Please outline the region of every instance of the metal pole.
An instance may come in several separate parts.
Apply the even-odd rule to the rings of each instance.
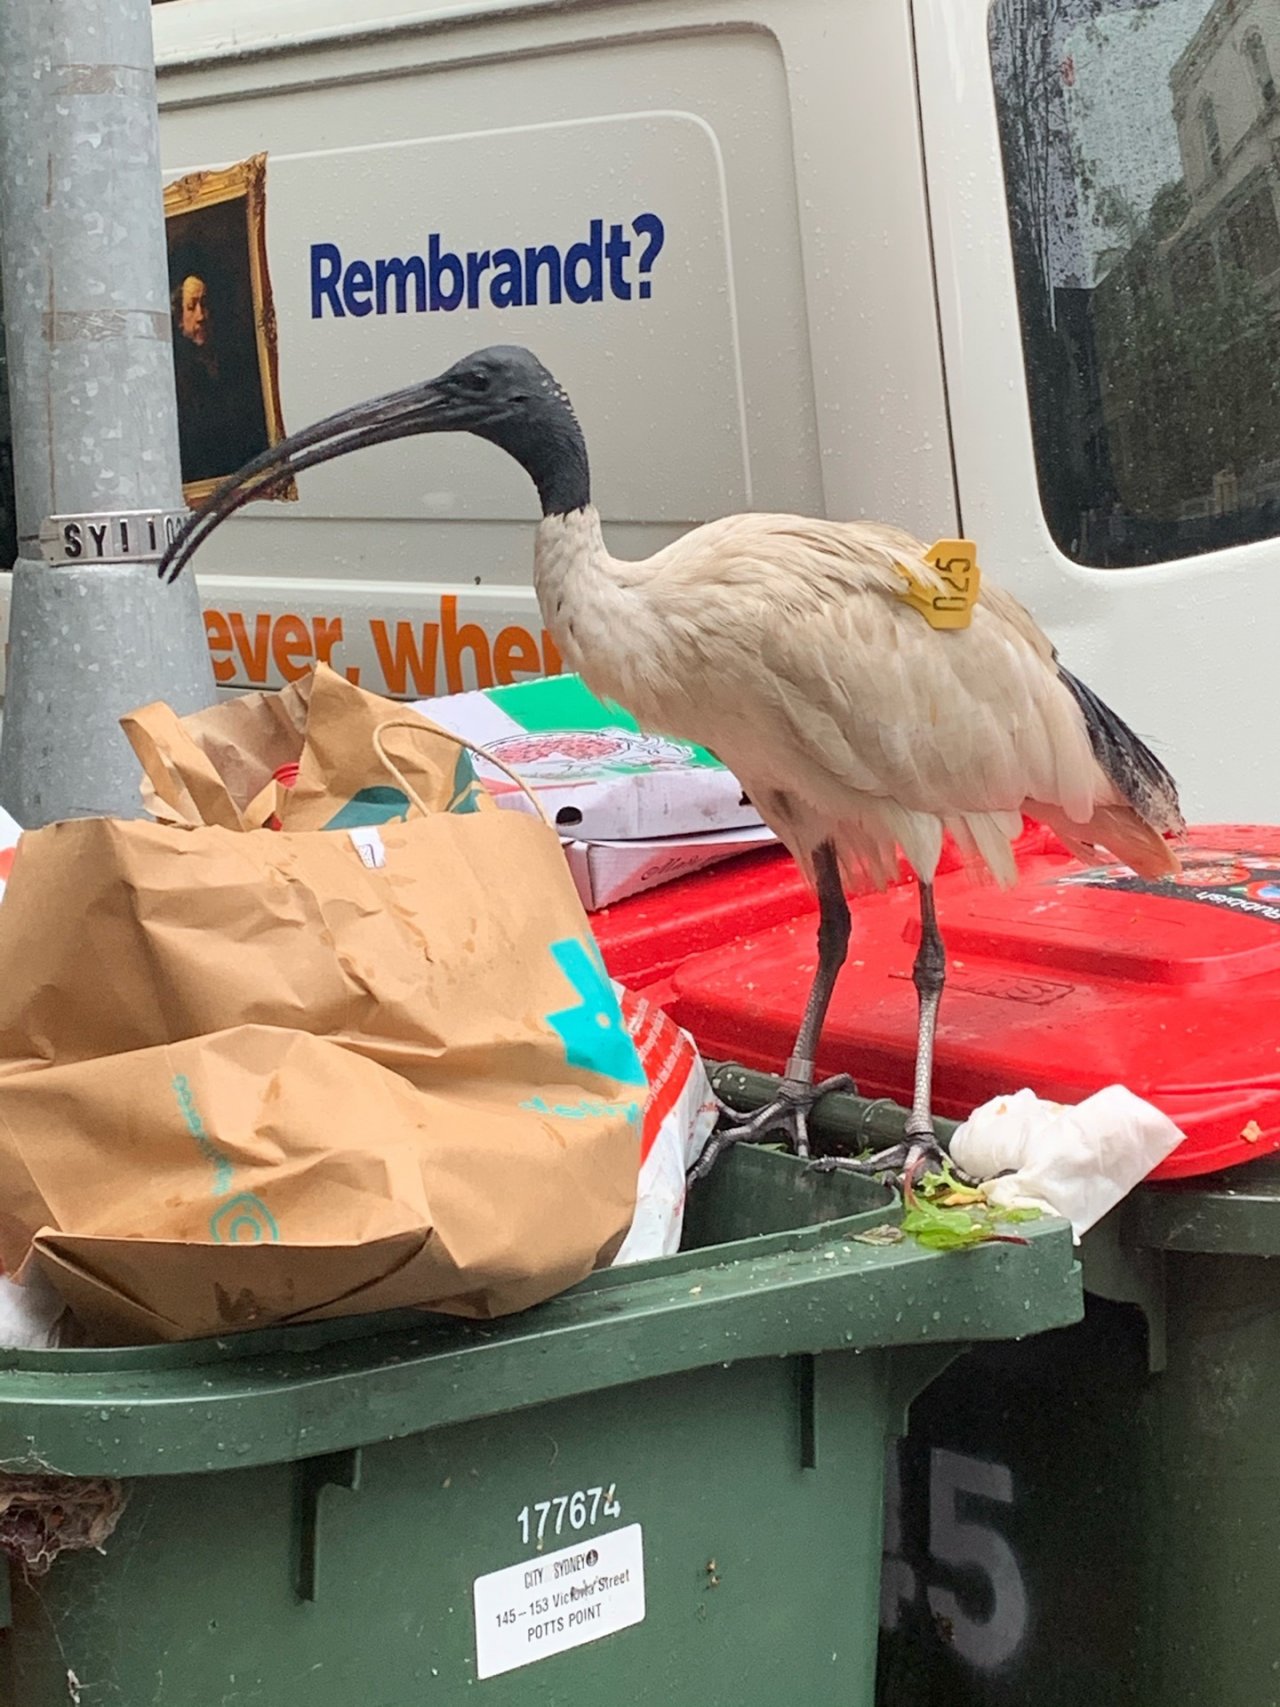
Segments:
[[[166,521],[182,513],[180,472],[149,0],[0,0],[0,235],[20,553],[13,571],[6,692],[0,744],[0,802],[27,828],[70,816],[139,816],[138,765],[116,721],[122,713],[156,698],[185,713],[213,702],[215,691],[194,578],[163,588],[156,578],[152,541],[163,548]]]

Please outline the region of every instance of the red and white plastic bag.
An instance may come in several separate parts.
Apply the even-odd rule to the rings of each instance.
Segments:
[[[700,1155],[716,1123],[718,1111],[704,1065],[692,1037],[652,1003],[615,983],[624,1021],[640,1056],[649,1086],[642,1119],[642,1147],[636,1210],[630,1230],[612,1266],[620,1266],[674,1254],[679,1248],[683,1225],[687,1172]]]
[[[3,898],[4,890],[13,862],[18,842],[23,832],[15,820],[0,806],[0,898]]]

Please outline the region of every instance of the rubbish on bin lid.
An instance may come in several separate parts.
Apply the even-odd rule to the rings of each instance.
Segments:
[[[742,796],[741,786],[718,759],[697,745],[645,733],[627,711],[596,698],[578,675],[564,674],[524,683],[417,701],[415,709],[437,724],[464,735],[511,766],[544,801],[558,825],[591,840],[627,840],[761,826],[760,814]],[[480,764],[485,784],[506,805],[529,811],[529,804],[504,775]]]
[[[162,703],[145,706],[120,720],[143,767],[142,796],[145,809],[158,821],[181,825],[219,825],[235,831],[265,827],[274,817],[285,831],[344,829],[399,820],[415,815],[411,800],[380,760],[374,739],[387,724],[421,724],[420,734],[398,727],[386,731],[385,744],[408,786],[431,811],[472,812],[492,806],[476,779],[469,751],[450,733],[434,727],[407,707],[364,690],[324,665],[280,691],[243,694],[182,718]]]
[[[890,1223],[886,1223],[849,1235],[854,1241],[875,1246],[890,1246],[902,1243],[906,1236],[901,1226]]]
[[[675,880],[776,842],[772,832],[764,827],[709,831],[703,834],[624,841],[561,840],[574,882],[585,909],[592,913],[634,895],[650,891]]]
[[[1280,827],[1193,825],[1180,852],[1185,870],[1175,879],[1148,883],[1119,866],[1085,867],[1050,836],[1018,853],[1019,881],[1008,891],[976,885],[959,871],[938,876],[934,893],[950,959],[936,1043],[935,1112],[957,1120],[1009,1087],[1027,1086],[1044,1098],[1077,1105],[1108,1084],[1121,1084],[1162,1111],[1186,1137],[1151,1173],[1158,1180],[1203,1175],[1280,1150],[1280,1047],[1271,1018],[1280,1006]],[[813,921],[801,918],[692,957],[669,973],[661,998],[674,1020],[692,1033],[705,1055],[776,1073],[791,1047],[813,972]],[[911,968],[918,936],[917,899],[910,886],[857,900],[853,916],[857,958],[837,984],[816,1065],[820,1074],[852,1072],[863,1095],[911,1104],[918,1020]]]
[[[999,1201],[985,1189],[976,1190],[959,1185],[945,1161],[941,1172],[927,1174],[916,1188],[909,1180],[904,1181],[905,1209],[901,1224],[902,1232],[928,1248],[939,1251],[957,1251],[992,1242],[1023,1244],[1027,1241],[1009,1231],[1009,1225],[1041,1216],[1043,1209],[1026,1204],[1008,1204]]]
[[[28,1265],[19,1279],[0,1272],[0,1347],[7,1349],[50,1349],[62,1343],[66,1314],[65,1302],[39,1269],[33,1265]]]
[[[644,733],[629,714],[594,697],[579,676],[569,674],[509,686],[418,701],[416,709],[439,724],[464,735],[512,767],[556,821],[583,904],[590,912],[776,840],[729,771],[704,748]],[[477,759],[477,772],[500,805],[531,811],[531,802],[499,771]]]
[[[180,773],[191,809],[210,811],[210,828],[85,818],[26,833],[0,916],[0,1256],[15,1273],[29,1249],[92,1337],[121,1343],[225,1333],[271,1324],[417,1306],[480,1319],[527,1308],[612,1262],[635,1218],[644,1074],[554,835],[540,819],[495,810],[455,811],[455,740],[427,726],[406,736],[404,760],[436,811],[319,834],[242,835],[218,819],[250,825],[216,767],[167,708],[150,708],[129,720],[159,796]],[[305,806],[310,828],[335,818],[320,775],[340,776],[338,806],[374,774],[320,714],[350,708],[338,724],[376,730],[383,713],[334,681],[313,686],[298,785],[284,800]],[[110,966],[112,1001],[102,1001],[102,967]]]
[[[698,1158],[720,1115],[706,1071],[693,1040],[653,1004],[615,984],[625,1024],[635,1043],[649,1085],[642,1116],[641,1156],[636,1207],[630,1230],[613,1263],[618,1266],[673,1254],[679,1249],[684,1217],[687,1171]]]
[[[989,1100],[954,1132],[948,1148],[958,1167],[985,1182],[984,1189],[992,1202],[1012,1207],[1033,1206],[1070,1220],[1076,1241],[1112,1209],[1183,1141],[1184,1135],[1164,1113],[1120,1085],[1111,1085],[1071,1107],[1041,1099],[1028,1089]]]

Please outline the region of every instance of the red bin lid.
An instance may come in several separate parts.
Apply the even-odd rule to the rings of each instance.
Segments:
[[[1151,1176],[1171,1178],[1215,1171],[1280,1148],[1280,827],[1202,826],[1191,831],[1178,880],[1148,883],[1121,866],[1086,868],[1047,839],[1038,848],[1024,840],[1018,885],[1006,892],[952,871],[937,881],[938,914],[950,960],[936,1046],[936,1112],[957,1119],[992,1096],[1029,1086],[1043,1097],[1073,1103],[1116,1081],[1166,1111],[1188,1138]],[[665,1005],[709,1056],[777,1072],[789,1053],[815,964],[814,919],[810,913],[688,961],[671,975]],[[837,987],[820,1052],[820,1073],[850,1072],[864,1095],[910,1103],[917,1007],[910,971],[919,931],[914,886],[854,901],[850,959]]]
[[[815,905],[801,872],[784,848],[769,846],[629,897],[589,916],[593,933],[610,974],[634,990],[651,986],[691,957],[754,930],[802,915]]]
[[[610,975],[633,989],[642,989],[660,1004],[666,999],[661,981],[692,956],[815,911],[816,904],[798,867],[783,847],[771,845],[625,899],[590,916],[593,932]],[[1048,845],[1053,840],[1044,828],[1024,822],[1024,832],[1016,846],[1019,854]],[[953,842],[945,838],[939,871],[954,871],[962,864]],[[899,881],[909,881],[909,871],[903,861]]]

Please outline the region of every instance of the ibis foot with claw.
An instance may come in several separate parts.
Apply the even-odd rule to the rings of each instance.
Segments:
[[[954,1178],[965,1185],[974,1183],[958,1169],[936,1138],[932,1129],[909,1118],[905,1126],[906,1136],[902,1142],[865,1157],[851,1158],[828,1155],[810,1162],[813,1171],[850,1173],[871,1178],[891,1177],[902,1184],[904,1194],[908,1194],[926,1173],[949,1169]]]
[[[797,1156],[807,1160],[810,1154],[808,1119],[815,1104],[829,1093],[855,1090],[854,1082],[849,1075],[838,1075],[814,1084],[801,1078],[786,1077],[781,1081],[776,1098],[767,1105],[745,1114],[720,1103],[722,1123],[713,1133],[688,1175],[688,1183],[693,1184],[705,1178],[725,1151],[737,1144],[763,1142],[777,1136],[788,1138]]]

